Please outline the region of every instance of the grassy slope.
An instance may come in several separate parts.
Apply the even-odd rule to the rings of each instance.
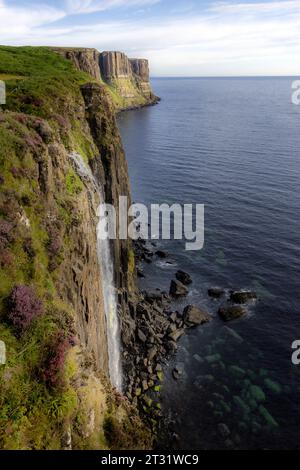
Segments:
[[[75,70],[71,63],[46,48],[21,47],[23,48],[0,47],[0,78],[6,79],[7,93],[7,105],[0,112],[0,223],[6,221],[13,227],[11,235],[5,238],[0,257],[0,339],[6,343],[7,353],[7,364],[0,367],[0,449],[59,449],[62,445],[63,436],[71,423],[75,437],[75,447],[80,448],[111,448],[142,447],[149,437],[141,435],[139,422],[126,419],[126,414],[134,413],[126,403],[112,399],[107,403],[106,396],[109,385],[102,386],[96,379],[93,384],[87,383],[86,392],[78,391],[73,384],[81,378],[81,352],[70,349],[59,373],[62,377],[62,385],[56,388],[50,387],[40,377],[40,370],[51,341],[62,331],[67,335],[74,315],[69,305],[63,305],[56,292],[55,284],[59,277],[59,266],[71,242],[67,235],[69,226],[76,222],[71,208],[76,206],[76,196],[81,190],[81,183],[70,167],[67,173],[64,187],[56,188],[54,211],[56,215],[60,248],[55,254],[51,253],[51,231],[45,222],[47,214],[47,204],[37,196],[36,162],[40,159],[49,138],[64,144],[66,149],[79,151],[87,160],[95,156],[94,145],[90,136],[82,129],[76,115],[76,107],[82,105],[80,85],[94,80],[89,76]],[[16,336],[15,331],[5,320],[8,297],[16,284],[31,286],[44,304],[44,314],[34,321],[21,337]],[[102,405],[103,414],[96,420],[98,431],[84,440],[76,430],[87,424],[86,409],[92,400],[99,411]],[[122,419],[115,418],[121,413]]]

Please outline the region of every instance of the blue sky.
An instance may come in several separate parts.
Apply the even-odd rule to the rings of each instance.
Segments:
[[[0,43],[14,45],[46,45],[92,47],[102,50],[122,50],[132,57],[145,57],[150,59],[152,76],[270,75],[300,75],[300,0],[218,0],[214,1],[184,0],[45,0],[0,0]]]

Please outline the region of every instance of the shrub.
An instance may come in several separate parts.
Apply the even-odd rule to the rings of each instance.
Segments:
[[[1,219],[0,222],[0,245],[2,248],[6,246],[7,246],[8,243],[12,242],[14,238],[13,235],[13,228],[14,228],[13,224],[5,220]]]
[[[75,345],[75,341],[73,336],[68,336],[64,331],[60,331],[54,336],[48,345],[45,358],[42,365],[40,369],[40,373],[44,381],[49,388],[54,388],[63,387],[64,384],[63,369],[65,362],[66,356],[70,347]]]
[[[23,285],[16,285],[8,299],[7,307],[8,305],[7,319],[10,324],[12,324],[18,334],[22,334],[30,325],[34,319],[38,316],[42,314],[43,310],[42,303],[40,299],[38,299],[34,291],[31,287]]]
[[[0,257],[0,264],[2,268],[4,268],[10,266],[13,262],[13,257],[10,251],[5,250],[1,250]]]
[[[14,117],[16,121],[22,124],[26,124],[28,120],[28,116],[25,114],[23,114],[19,113],[21,114],[16,114]]]
[[[24,139],[25,144],[29,147],[33,149],[35,149],[41,145],[42,144],[42,140],[40,136],[36,135],[32,136],[26,136]]]
[[[55,119],[59,126],[62,131],[64,131],[68,130],[69,126],[68,120],[64,117],[61,115],[57,114],[53,116],[53,119]]]
[[[26,252],[29,257],[30,258],[34,258],[36,255],[36,253],[33,247],[32,238],[28,237],[24,239],[23,244],[23,248],[25,252]]]
[[[62,244],[62,236],[60,232],[60,230],[57,226],[53,225],[53,226],[47,228],[49,239],[47,245],[47,249],[49,257],[49,268],[50,272],[54,271],[59,265],[61,260]]]

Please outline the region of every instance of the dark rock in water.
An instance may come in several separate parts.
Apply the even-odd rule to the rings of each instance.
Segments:
[[[192,283],[192,279],[190,275],[187,273],[183,271],[179,270],[176,274],[176,279],[182,283],[182,284],[187,285],[188,285]]]
[[[225,290],[221,288],[211,288],[209,289],[208,290],[208,295],[213,298],[218,298],[222,297],[225,293]]]
[[[139,269],[137,269],[137,276],[140,278],[145,278],[145,276],[143,272]]]
[[[229,306],[227,307],[221,307],[218,312],[221,317],[224,321],[229,321],[237,319],[243,316],[247,313],[246,309],[240,306]]]
[[[161,250],[157,250],[159,251],[156,251],[156,254],[159,258],[164,259],[168,257],[169,256],[167,252]]]
[[[189,305],[184,309],[183,314],[184,322],[189,326],[194,326],[203,324],[208,322],[211,321],[212,317],[206,312],[197,307],[192,305]]]
[[[155,290],[157,291],[147,291],[144,293],[145,297],[145,300],[150,303],[153,304],[154,302],[161,301],[162,297],[162,292],[159,290]]]
[[[249,291],[233,291],[230,296],[230,300],[235,303],[242,304],[244,304],[252,300],[256,300],[257,298],[257,296],[255,292]]]
[[[186,286],[179,281],[177,280],[172,280],[171,282],[170,291],[170,295],[174,297],[178,297],[185,296],[188,294],[188,290]]]
[[[173,370],[172,373],[174,379],[177,380],[182,376],[183,372],[181,368],[176,366]]]

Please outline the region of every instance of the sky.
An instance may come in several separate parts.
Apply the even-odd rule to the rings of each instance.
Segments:
[[[300,75],[300,0],[162,0],[44,0],[40,2],[33,0],[0,0],[0,44],[11,45],[36,45],[93,47],[99,50],[122,50],[130,57],[149,58],[152,76],[205,76]]]

